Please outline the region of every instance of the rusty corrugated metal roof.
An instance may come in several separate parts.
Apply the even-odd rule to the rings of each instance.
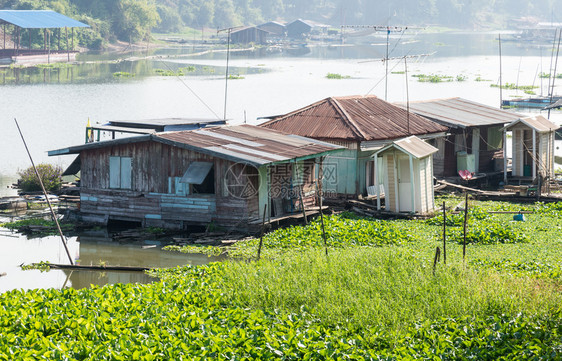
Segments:
[[[376,152],[378,154],[383,152],[391,148],[396,148],[408,154],[410,154],[414,157],[418,159],[428,156],[438,151],[438,149],[415,136],[412,136],[395,141]]]
[[[264,127],[289,133],[317,139],[347,141],[351,140],[360,141],[394,139],[412,135],[419,135],[446,131],[448,128],[412,113],[408,117],[407,111],[374,96],[348,96],[344,97],[333,97],[327,98],[287,114],[275,118],[260,125]]]
[[[446,126],[463,128],[476,126],[495,125],[502,125],[523,117],[523,115],[467,100],[459,97],[454,98],[440,99],[410,102],[409,107],[410,111],[420,115],[434,120]],[[396,104],[404,108],[407,104],[401,103]]]
[[[50,151],[48,155],[76,154],[84,150],[102,148],[122,144],[151,141],[155,141],[186,149],[192,150],[232,161],[249,163],[255,166],[278,163],[282,163],[292,160],[299,160],[312,158],[343,149],[343,147],[311,139],[250,125],[240,125],[236,126],[219,126],[196,130],[156,133],[142,136],[90,143],[78,146],[58,150]]]
[[[540,133],[554,131],[558,129],[559,127],[547,119],[540,115],[539,116],[535,116],[518,119],[512,122],[504,128],[508,130],[517,124],[520,123],[524,124]]]

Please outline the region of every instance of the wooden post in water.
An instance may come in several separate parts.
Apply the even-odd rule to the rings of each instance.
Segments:
[[[65,27],[66,46],[67,54],[67,61],[70,62],[70,51],[69,44],[68,29],[69,28]]]
[[[28,148],[18,123],[16,119],[14,118],[17,127],[31,162],[36,175],[38,179],[44,195],[50,210],[52,217],[55,222],[61,238],[62,242],[71,265],[74,265],[73,261],[67,246],[66,241],[63,234],[51,204],[40,175],[35,165]]]
[[[437,261],[438,263],[440,259],[440,249],[441,248],[437,247],[434,259],[433,270],[433,274],[435,275]]]
[[[265,232],[265,221],[267,210],[267,204],[265,204],[264,209],[263,217],[262,222],[261,232],[260,239],[257,256],[257,260],[259,260],[261,255],[261,251],[263,243],[263,236]]]
[[[323,157],[322,157],[320,162],[319,169],[319,176],[317,182],[318,198],[319,208],[323,238],[324,243],[325,247],[325,252],[327,258],[328,256],[328,251],[327,242],[323,217],[323,208],[322,210],[323,204],[322,198],[323,196],[322,191],[323,169]]]
[[[467,227],[468,207],[468,192],[465,192],[465,201],[464,218],[463,237],[463,265],[465,261],[466,251],[466,237]]]
[[[443,201],[443,254],[444,264],[446,264],[446,208],[445,201]]]
[[[299,187],[299,198],[302,210],[305,225],[308,224],[307,217],[307,216],[304,203],[303,198],[304,178],[303,180],[303,182]],[[299,179],[299,173],[298,164],[294,163],[296,170],[296,174],[297,182]],[[303,173],[303,179],[304,177],[304,171]]]

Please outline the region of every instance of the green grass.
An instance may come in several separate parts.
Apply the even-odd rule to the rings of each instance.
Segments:
[[[486,272],[464,267],[458,260],[451,265],[438,267],[437,272],[432,274],[432,258],[418,258],[398,247],[384,248],[367,248],[336,250],[329,252],[328,260],[320,249],[297,254],[287,254],[280,258],[261,261],[257,264],[238,262],[229,264],[221,278],[220,287],[231,302],[253,309],[277,309],[291,314],[306,309],[328,327],[347,327],[351,329],[380,328],[400,335],[416,322],[435,321],[448,317],[457,318],[464,316],[483,317],[506,314],[515,315],[520,312],[544,316],[557,307],[562,298],[554,284],[546,283],[537,291],[537,281],[529,278],[502,277],[490,270]]]

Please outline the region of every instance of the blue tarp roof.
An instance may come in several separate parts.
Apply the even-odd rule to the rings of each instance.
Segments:
[[[21,28],[58,28],[71,27],[89,27],[88,25],[53,11],[47,10],[0,10],[0,23],[4,22],[15,25]]]

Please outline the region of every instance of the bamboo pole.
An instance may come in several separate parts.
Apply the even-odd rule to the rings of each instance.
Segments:
[[[44,195],[47,203],[49,207],[52,217],[55,222],[68,258],[71,265],[75,265],[74,264],[71,256],[65,239],[51,204],[40,175],[34,163],[27,145],[16,118],[14,118],[17,127],[20,135],[24,144],[26,150],[31,162],[36,175],[38,179]]]
[[[303,199],[304,178],[303,180],[303,182],[300,186],[299,189],[299,198],[302,210],[305,225],[308,224],[307,217],[307,216]],[[299,164],[295,163],[296,177],[298,182],[300,177],[299,176],[299,172],[298,165]]]
[[[468,192],[465,192],[465,201],[464,218],[463,237],[463,263],[465,262],[466,250],[466,237],[467,227],[468,207]]]
[[[443,256],[444,264],[446,264],[446,209],[445,200],[443,203]]]
[[[265,221],[267,208],[267,204],[265,204],[264,209],[263,217],[262,222],[261,232],[260,239],[257,256],[257,260],[259,260],[261,255],[261,251],[263,243],[263,236],[265,232]]]
[[[319,176],[317,181],[317,185],[319,204],[319,210],[320,214],[322,231],[323,239],[325,247],[325,252],[327,258],[328,256],[328,252],[327,241],[326,237],[324,221],[323,216],[323,199],[322,201],[323,196],[322,191],[323,169],[323,161],[322,157],[320,162],[319,169]]]
[[[439,263],[440,257],[440,249],[441,248],[437,247],[434,259],[433,269],[433,273],[435,276],[436,267],[438,261]]]

